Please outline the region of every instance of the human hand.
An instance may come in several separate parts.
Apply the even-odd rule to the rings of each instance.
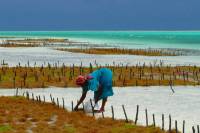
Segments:
[[[72,110],[74,111],[78,111],[78,106],[77,106]]]

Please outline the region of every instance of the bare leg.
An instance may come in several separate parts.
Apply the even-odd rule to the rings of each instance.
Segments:
[[[98,103],[99,100],[97,98],[93,99],[95,100],[95,104]]]
[[[97,92],[96,91],[97,94],[95,100],[95,104],[98,103],[99,99],[99,98],[102,94],[102,88],[100,86]]]
[[[107,101],[107,98],[104,98],[102,101],[102,105],[100,109],[100,111],[102,111],[103,113],[105,105]]]

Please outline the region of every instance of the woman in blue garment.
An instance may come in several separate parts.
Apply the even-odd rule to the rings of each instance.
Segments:
[[[102,68],[93,72],[87,76],[78,76],[76,80],[76,84],[82,87],[83,91],[82,90],[82,95],[80,99],[74,109],[74,110],[78,110],[78,106],[83,102],[89,90],[94,91],[94,96],[95,104],[100,100],[102,100],[102,104],[100,110],[97,112],[104,112],[104,108],[107,101],[107,97],[113,95],[112,82],[112,71],[110,69],[106,68]]]

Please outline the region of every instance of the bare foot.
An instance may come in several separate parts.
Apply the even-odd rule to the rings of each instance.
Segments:
[[[101,113],[105,111],[103,108],[99,108],[101,109],[96,112]]]

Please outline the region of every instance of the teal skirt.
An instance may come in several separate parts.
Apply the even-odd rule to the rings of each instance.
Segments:
[[[112,72],[111,70],[106,68],[101,68],[103,69],[99,69],[99,70],[101,74],[99,78],[99,83],[101,87],[102,91],[102,93],[100,97],[99,96],[99,100],[107,98],[107,97],[112,96],[114,95],[112,87]],[[98,94],[98,91],[94,91],[94,98],[96,98]]]
[[[89,91],[89,90],[94,92],[94,98],[96,99],[98,95],[99,86],[101,87],[102,91],[102,93],[98,100],[100,100],[108,97],[109,96],[113,96],[114,92],[113,94],[112,83],[112,71],[110,69],[106,68],[103,68],[99,69],[91,73],[90,76],[93,77],[91,80],[87,81],[87,82],[82,88],[84,93],[85,92]]]

